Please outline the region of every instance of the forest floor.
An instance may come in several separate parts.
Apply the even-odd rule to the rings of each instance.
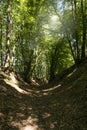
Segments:
[[[41,86],[36,85],[36,86],[25,84],[22,80],[20,81],[16,79],[16,75],[12,72],[9,76],[0,70],[0,130],[87,130],[87,60],[86,60],[79,66],[74,68],[71,72],[66,74],[61,80],[57,80],[57,77],[54,82],[47,85]]]

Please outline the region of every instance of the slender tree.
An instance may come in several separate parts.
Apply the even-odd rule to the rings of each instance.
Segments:
[[[86,49],[86,43],[87,37],[86,39],[87,34],[86,36],[87,30],[87,12],[86,14],[87,8],[87,4],[86,0],[82,1],[84,0],[81,0],[81,7],[82,21],[82,45],[81,58],[84,59],[86,54],[85,55],[86,51],[85,53]]]
[[[7,15],[6,28],[6,56],[5,67],[9,69],[10,67],[10,44],[11,30],[10,26],[11,14],[11,1],[9,0],[7,0],[7,8],[6,12],[7,10]]]
[[[2,30],[3,32],[2,27],[2,19],[0,19],[0,54],[1,66],[3,66],[3,59],[2,46]]]

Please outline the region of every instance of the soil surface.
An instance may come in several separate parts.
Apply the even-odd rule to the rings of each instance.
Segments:
[[[74,67],[72,71],[68,73],[69,72],[65,71],[67,72],[65,76],[59,80],[56,80],[59,79],[58,76],[55,81],[47,85],[40,86],[38,85],[29,85],[22,80],[23,79],[19,80],[20,79],[16,74],[12,73],[9,75],[0,70],[0,130],[87,130],[87,61],[84,61],[80,66],[76,67]]]

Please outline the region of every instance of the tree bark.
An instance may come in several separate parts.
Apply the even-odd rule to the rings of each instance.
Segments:
[[[6,54],[5,67],[6,68],[10,69],[10,17],[11,5],[10,6],[11,1],[9,0],[7,0],[7,17],[6,30]]]
[[[86,45],[86,30],[87,32],[86,27],[86,17],[87,19],[86,12],[86,0],[83,4],[83,0],[81,0],[81,4],[82,16],[82,27],[83,25],[82,30],[82,48],[81,55],[81,59],[84,59],[85,57],[85,51],[86,47],[85,49]],[[84,6],[84,4],[85,4],[85,5]]]
[[[1,28],[1,31],[0,31],[0,51],[1,51],[1,53],[0,53],[1,66],[3,66],[3,54],[2,54],[2,23],[1,23],[1,27],[0,28]],[[2,21],[1,21],[2,22]]]

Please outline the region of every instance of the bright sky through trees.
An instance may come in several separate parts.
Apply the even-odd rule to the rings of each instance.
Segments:
[[[58,18],[58,16],[56,15],[52,15],[50,20],[52,24],[55,24],[57,22]]]

